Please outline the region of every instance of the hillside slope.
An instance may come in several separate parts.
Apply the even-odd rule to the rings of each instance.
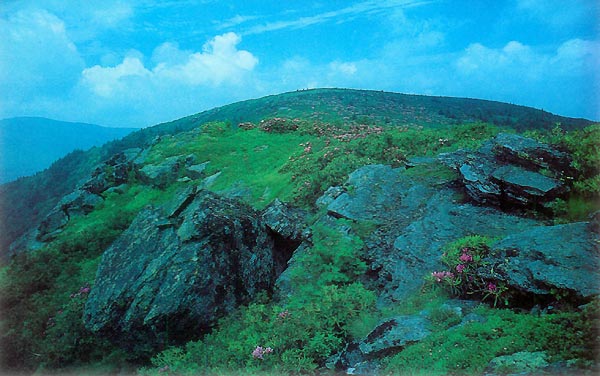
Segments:
[[[313,121],[323,121],[337,124],[350,123],[433,128],[468,122],[489,122],[496,125],[506,125],[521,130],[529,129],[548,130],[560,122],[562,129],[578,129],[591,124],[589,120],[563,117],[532,108],[497,102],[474,99],[412,95],[375,91],[340,89],[313,89],[293,92],[240,102],[217,108],[170,122],[161,124],[132,133],[120,140],[109,143],[101,148],[84,153],[75,153],[56,163],[47,171],[38,175],[0,186],[0,214],[12,220],[0,220],[0,231],[3,235],[0,241],[0,255],[5,254],[8,245],[41,220],[62,196],[72,191],[78,181],[90,173],[97,163],[120,151],[130,148],[147,146],[158,136],[171,135],[190,130],[212,121],[224,121],[236,125],[243,122],[257,122],[263,119],[278,117],[307,119]]]
[[[364,374],[433,373],[496,374],[526,372],[537,374],[591,374],[598,370],[600,265],[596,247],[600,238],[597,199],[600,189],[600,125],[565,130],[553,125],[506,125],[446,118],[426,106],[382,105],[403,95],[342,90],[314,90],[239,103],[144,130],[90,151],[71,153],[43,173],[1,187],[5,207],[13,211],[1,221],[6,228],[26,234],[11,245],[11,257],[0,269],[0,369],[17,373],[184,375],[201,374],[324,374],[343,371]]]
[[[94,146],[99,146],[109,141],[122,138],[136,129],[130,128],[109,128],[90,124],[66,122],[37,117],[19,117],[0,120],[0,184],[14,180],[20,177],[32,175],[47,168],[56,160],[77,149],[86,150]]]

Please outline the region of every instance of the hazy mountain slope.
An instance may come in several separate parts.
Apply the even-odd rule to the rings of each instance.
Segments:
[[[85,150],[95,146],[99,146],[109,141],[123,137],[136,129],[130,128],[110,128],[90,124],[66,122],[37,117],[19,117],[0,120],[0,184],[25,176],[32,175],[50,166],[55,161],[76,149]]]
[[[0,212],[4,219],[0,221],[0,255],[9,244],[44,217],[62,196],[72,191],[79,180],[89,174],[98,162],[108,158],[115,153],[129,148],[149,145],[158,136],[173,134],[193,129],[211,121],[225,121],[234,124],[250,121],[254,122],[273,117],[299,118],[337,123],[375,123],[414,127],[432,127],[480,121],[509,126],[519,129],[549,129],[559,122],[564,129],[582,128],[593,123],[588,120],[563,117],[532,108],[497,102],[473,99],[412,95],[375,91],[340,89],[316,89],[292,92],[239,102],[140,130],[121,139],[84,153],[76,153],[58,161],[48,171],[0,187]]]

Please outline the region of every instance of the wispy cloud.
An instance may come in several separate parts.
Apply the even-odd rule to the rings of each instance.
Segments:
[[[370,15],[382,13],[392,8],[406,8],[426,5],[433,1],[393,0],[385,1],[363,1],[341,9],[325,12],[315,15],[302,17],[295,19],[270,22],[254,26],[242,33],[245,34],[258,34],[285,29],[299,29],[314,25],[332,21],[343,22],[344,19],[351,19],[359,15]]]
[[[215,22],[217,30],[221,30],[230,28],[235,27],[253,20],[260,18],[259,16],[239,15],[239,14],[225,21]]]

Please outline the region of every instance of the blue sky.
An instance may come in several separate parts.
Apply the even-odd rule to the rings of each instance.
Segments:
[[[595,0],[518,0],[496,1],[417,0],[239,1],[138,1],[2,0],[0,8],[0,118],[19,116],[43,116],[61,120],[89,122],[109,126],[148,126],[237,101],[304,88],[323,87],[346,87],[423,94],[481,98],[531,106],[562,115],[600,120],[600,21],[600,2]]]

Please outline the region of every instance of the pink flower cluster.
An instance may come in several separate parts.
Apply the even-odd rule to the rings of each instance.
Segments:
[[[278,316],[280,319],[285,319],[289,317],[290,316],[291,316],[290,312],[287,310],[283,311],[278,314]]]
[[[262,130],[266,132],[271,132],[282,133],[287,132],[294,131],[298,129],[298,125],[300,121],[299,119],[294,119],[280,118],[276,118],[261,120],[259,125]]]
[[[90,287],[86,286],[82,286],[77,293],[74,293],[70,294],[70,298],[73,298],[89,294],[90,290],[91,291]]]
[[[338,134],[334,134],[333,137],[339,141],[346,142],[357,139],[364,138],[371,134],[380,134],[385,130],[381,127],[376,127],[378,126],[373,127],[363,124],[359,125],[353,125],[346,133]]]
[[[462,249],[462,253],[459,257],[459,260],[464,263],[456,265],[456,270],[458,273],[462,273],[466,268],[465,262],[466,263],[473,262],[473,256],[467,252],[469,252],[469,248],[464,248]]]
[[[440,282],[445,279],[452,279],[454,278],[454,274],[450,272],[446,271],[443,271],[439,272],[432,272],[432,276],[435,278],[436,282]]]
[[[269,354],[273,352],[273,348],[269,347],[264,348],[260,346],[257,346],[252,353],[252,356],[255,358],[263,360],[265,354]]]
[[[496,284],[495,284],[491,282],[489,282],[487,286],[487,290],[492,293],[496,291],[497,289],[497,288]]]

